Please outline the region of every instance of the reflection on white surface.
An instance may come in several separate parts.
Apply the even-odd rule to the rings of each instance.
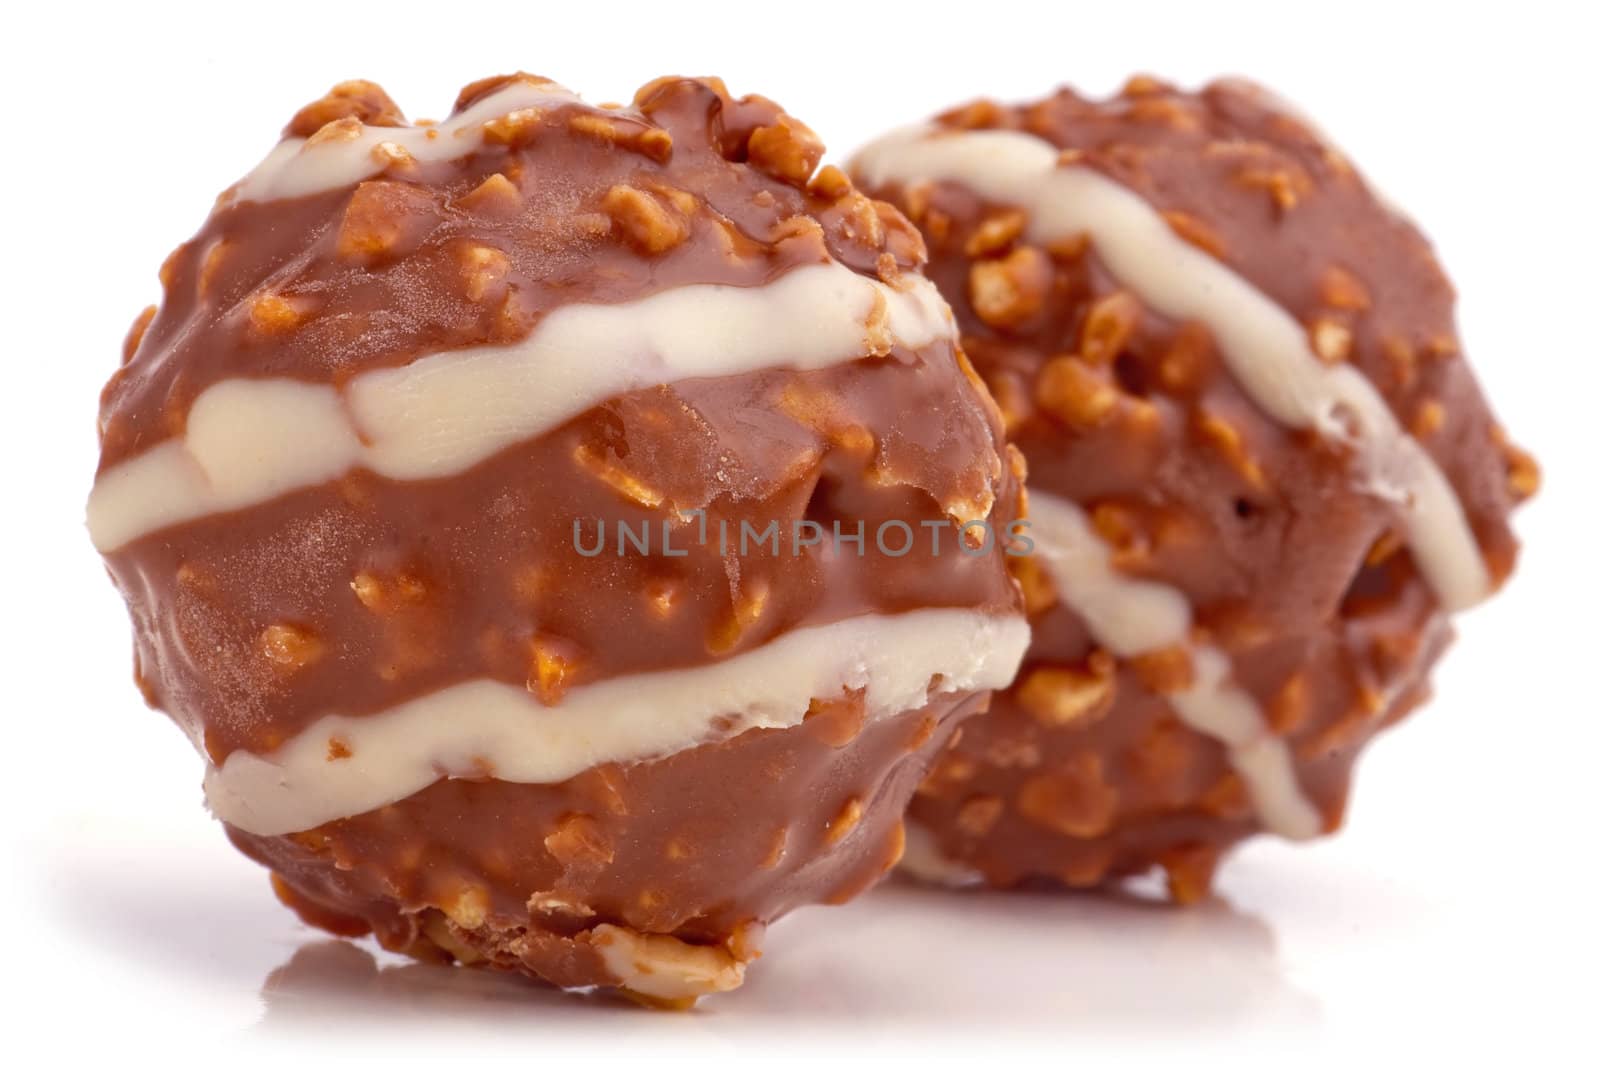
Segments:
[[[264,873],[214,843],[204,851],[145,854],[107,839],[95,850],[58,854],[53,903],[62,921],[98,950],[189,1002],[204,1001],[211,1019],[266,1036],[314,1039],[400,1027],[420,1034],[581,1034],[603,1025],[609,1034],[642,1038],[683,1031],[734,1038],[783,1020],[802,1025],[825,1024],[835,1032],[926,1027],[930,1023],[982,1032],[1057,1030],[1108,1037],[1133,1034],[1174,1038],[1271,1026],[1316,1025],[1316,1000],[1285,979],[1269,926],[1219,900],[1182,910],[1134,897],[1027,893],[961,893],[892,882],[847,908],[806,908],[776,925],[745,987],[685,1015],[648,1012],[611,998],[565,994],[515,976],[421,963],[383,952],[372,941],[339,941],[303,927],[270,896]]]

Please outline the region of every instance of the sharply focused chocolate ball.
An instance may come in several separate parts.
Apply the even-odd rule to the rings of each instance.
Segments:
[[[955,308],[964,348],[1001,405],[1009,438],[1027,458],[1030,555],[1016,557],[1034,637],[1017,682],[965,729],[913,801],[911,867],[937,879],[1007,885],[1040,879],[1084,888],[1161,867],[1177,900],[1204,895],[1220,854],[1260,830],[1302,840],[1334,830],[1343,816],[1353,761],[1367,740],[1426,698],[1429,670],[1449,639],[1449,614],[1483,600],[1510,574],[1516,549],[1506,516],[1537,487],[1537,467],[1504,437],[1467,366],[1453,323],[1453,291],[1419,230],[1375,193],[1334,145],[1265,91],[1231,80],[1191,94],[1142,77],[1107,101],[1067,91],[1020,107],[978,102],[871,144],[851,168],[863,190],[897,204],[927,237],[930,275]]]
[[[268,158],[220,198],[204,224],[162,267],[163,303],[140,316],[102,401],[102,460],[90,504],[90,530],[133,614],[138,684],[204,754],[206,800],[239,848],[272,870],[277,894],[310,923],[417,955],[524,972],[563,987],[618,987],[652,1002],[678,1003],[738,985],[766,924],[799,904],[843,901],[872,884],[900,858],[904,805],[956,725],[1012,679],[1029,633],[1007,564],[1021,462],[1006,450],[998,411],[960,354],[949,309],[921,272],[923,242],[897,211],[858,193],[807,128],[761,97],[732,98],[718,80],[659,79],[626,106],[592,106],[547,80],[521,75],[469,85],[446,121],[410,124],[376,85],[348,82],[297,114]]]

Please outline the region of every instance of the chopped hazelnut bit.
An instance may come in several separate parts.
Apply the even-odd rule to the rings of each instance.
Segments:
[[[1519,502],[1530,498],[1536,494],[1541,486],[1542,478],[1540,467],[1531,454],[1512,443],[1500,427],[1496,426],[1491,429],[1492,439],[1501,452],[1507,467],[1507,486],[1513,500]]]
[[[828,699],[816,698],[812,699],[805,716],[807,722],[815,721],[816,727],[815,736],[823,743],[833,748],[841,748],[853,741],[860,733],[864,725],[866,709],[864,691],[852,691],[840,697]]]
[[[594,910],[584,903],[558,891],[548,890],[533,893],[525,903],[530,912],[561,915],[573,918],[589,918],[595,914]]]
[[[1216,258],[1221,259],[1226,255],[1226,247],[1221,237],[1214,229],[1194,215],[1179,211],[1166,211],[1161,213],[1170,228],[1183,240]]]
[[[431,196],[425,189],[404,183],[380,180],[363,182],[358,185],[345,209],[336,241],[336,251],[342,257],[359,260],[403,255],[415,249],[438,219]]]
[[[1266,717],[1270,728],[1276,735],[1287,735],[1300,729],[1306,721],[1310,710],[1308,680],[1304,670],[1298,670],[1287,679],[1268,703],[1266,710]]]
[[[751,164],[774,177],[794,185],[803,186],[816,168],[824,151],[824,145],[808,127],[787,115],[780,114],[775,125],[757,127],[750,135],[747,146],[748,157]]]
[[[1390,364],[1398,385],[1402,388],[1408,388],[1414,380],[1417,372],[1417,354],[1415,348],[1402,338],[1390,337],[1383,340],[1380,347],[1385,360]]]
[[[665,495],[655,488],[644,483],[589,445],[580,445],[573,453],[574,459],[579,467],[630,500],[646,508],[660,508],[665,502]]]
[[[346,740],[338,737],[331,737],[328,742],[326,760],[332,762],[350,758],[353,753]]]
[[[1433,435],[1446,423],[1446,408],[1437,400],[1430,398],[1419,403],[1411,423],[1411,432],[1419,438]]]
[[[1002,107],[993,100],[983,99],[969,103],[960,108],[945,113],[938,118],[944,125],[958,129],[975,129],[991,126],[1000,121],[1003,114]]]
[[[1310,192],[1310,180],[1302,171],[1281,168],[1269,169],[1250,167],[1239,172],[1235,179],[1242,185],[1267,191],[1280,211],[1284,213],[1295,208],[1302,196]]]
[[[1131,657],[1130,665],[1146,687],[1156,693],[1169,694],[1181,692],[1190,688],[1194,683],[1194,666],[1188,649],[1181,645],[1176,645]]]
[[[297,299],[270,292],[260,292],[249,299],[248,314],[251,327],[257,334],[268,336],[287,332],[299,326],[306,316],[302,302]]]
[[[406,171],[414,167],[415,160],[411,153],[400,144],[390,141],[383,141],[374,145],[370,153],[373,161],[388,170]]]
[[[677,213],[651,194],[628,185],[617,185],[608,190],[601,205],[631,245],[650,255],[662,254],[683,242],[688,235],[687,225]]]
[[[1171,392],[1182,393],[1195,390],[1211,364],[1213,349],[1209,332],[1200,323],[1185,323],[1175,334],[1170,345],[1160,358],[1157,371],[1161,384]]]
[[[1000,413],[1007,434],[1014,433],[1032,413],[1032,401],[1022,380],[1016,373],[1004,370],[992,372],[986,382],[987,388]]]
[[[1110,708],[1114,677],[1109,669],[1095,669],[1107,665],[1099,664],[1086,669],[1067,667],[1042,667],[1031,670],[1016,692],[1018,702],[1035,720],[1048,727],[1085,726],[1099,720]]]
[[[714,654],[724,654],[736,647],[764,612],[769,594],[768,586],[764,582],[750,581],[737,598],[728,617],[713,626],[707,637],[706,648]]]
[[[1197,843],[1176,846],[1163,853],[1159,861],[1166,875],[1168,895],[1174,903],[1180,905],[1192,905],[1207,898],[1221,853],[1215,846]]]
[[[515,110],[506,114],[484,122],[482,127],[484,141],[489,144],[509,146],[519,146],[529,143],[537,134],[544,114],[540,109],[530,107]]]
[[[824,842],[830,846],[836,845],[854,831],[859,824],[864,813],[864,806],[859,798],[851,797],[845,803],[838,813],[829,821],[824,832]]]
[[[1144,74],[1137,74],[1130,77],[1124,85],[1121,91],[1121,95],[1128,96],[1143,96],[1160,94],[1169,91],[1169,86],[1154,77]]]
[[[560,818],[554,830],[544,838],[545,849],[564,867],[595,869],[606,866],[613,862],[615,855],[613,844],[594,818],[583,813],[568,813]]]
[[[982,260],[973,264],[969,273],[969,294],[974,311],[987,325],[1002,329],[1018,326],[1040,310],[1050,284],[1052,268],[1046,255],[1033,246],[1021,246],[1000,260]]]
[[[1120,396],[1115,387],[1078,357],[1069,355],[1052,358],[1044,365],[1035,384],[1035,399],[1041,409],[1069,425],[1081,429],[1092,428],[1104,422],[1116,408]]]
[[[470,930],[482,926],[488,915],[489,899],[487,890],[481,886],[474,885],[462,888],[447,902],[443,903],[442,908],[448,918],[459,927]]]
[[[1037,616],[1055,605],[1058,599],[1054,586],[1045,569],[1032,554],[1008,557],[1006,562],[1009,571],[1021,587],[1026,615]]]
[[[1319,283],[1322,301],[1330,307],[1342,310],[1355,311],[1366,310],[1370,305],[1370,296],[1365,286],[1354,274],[1336,265],[1328,266]]]
[[[1197,429],[1204,440],[1218,450],[1234,470],[1250,485],[1257,488],[1266,488],[1265,477],[1259,466],[1247,451],[1242,435],[1234,425],[1211,413],[1201,412],[1196,422]]]
[[[665,129],[641,125],[636,121],[613,116],[576,113],[569,119],[569,127],[573,133],[607,144],[643,154],[658,163],[664,162],[670,157],[672,146],[671,136]]]
[[[704,945],[692,945],[666,934],[641,934],[605,922],[589,933],[590,941],[624,991],[646,1006],[672,1010],[691,1008],[698,997],[736,988],[742,983],[745,963],[738,960],[725,947]]]
[[[1343,324],[1333,320],[1323,319],[1313,324],[1310,332],[1313,350],[1320,359],[1330,364],[1343,362],[1349,358],[1353,343],[1353,337],[1349,328]]]
[[[1080,351],[1082,358],[1092,364],[1105,365],[1115,360],[1136,328],[1140,310],[1137,301],[1125,291],[1119,291],[1100,298],[1090,307],[1080,333]]]
[[[508,217],[516,214],[522,210],[522,196],[516,185],[502,173],[494,173],[469,192],[456,201],[456,205],[476,213],[500,217]]]
[[[989,216],[976,228],[965,243],[964,252],[969,257],[977,258],[1006,251],[1022,234],[1027,220],[1026,213],[1013,209]]]
[[[988,833],[998,820],[1004,809],[1004,802],[1000,797],[988,794],[981,794],[968,798],[959,809],[955,820],[957,828],[969,836],[980,837]]]
[[[329,122],[312,134],[306,142],[307,147],[330,143],[347,142],[359,139],[363,131],[363,123],[352,117],[346,117]]]
[[[1017,807],[1024,818],[1062,835],[1077,838],[1096,837],[1109,829],[1116,812],[1118,797],[1116,790],[1105,782],[1101,757],[1096,752],[1076,752],[1059,771],[1036,774],[1026,780],[1017,795]]]
[[[824,201],[833,202],[841,199],[853,191],[853,186],[846,173],[836,166],[830,164],[820,168],[812,179],[808,188],[813,195]]]
[[[665,580],[653,580],[647,584],[644,593],[653,614],[662,619],[669,619],[675,612],[681,591],[676,583]]]
[[[780,865],[786,854],[788,833],[787,827],[779,827],[774,834],[766,853],[758,865],[761,869],[768,870],[776,869]]]
[[[1365,563],[1370,566],[1381,566],[1405,545],[1404,540],[1400,534],[1393,530],[1388,530],[1375,540],[1369,549],[1365,558]]]
[[[1082,258],[1089,248],[1091,238],[1085,233],[1079,233],[1052,241],[1045,248],[1053,260],[1064,263],[1072,263]]]
[[[570,643],[547,635],[533,637],[531,644],[531,668],[526,687],[543,705],[552,706],[559,704],[578,667],[578,657]]]
[[[461,270],[467,299],[480,304],[501,291],[510,268],[510,260],[503,251],[484,245],[469,245],[459,248],[457,258]]]
[[[405,122],[403,114],[383,90],[373,82],[361,80],[352,80],[337,84],[321,99],[301,109],[292,119],[285,131],[287,136],[308,137],[337,119],[351,118],[366,126],[389,127],[401,126]]]
[[[324,649],[320,640],[303,628],[288,624],[272,624],[263,631],[259,639],[260,649],[267,659],[281,667],[297,670],[316,662],[322,656]]]

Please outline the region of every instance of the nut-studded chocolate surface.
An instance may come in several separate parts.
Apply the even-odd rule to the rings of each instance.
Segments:
[[[1262,827],[1303,838],[1339,825],[1354,756],[1370,736],[1424,699],[1428,669],[1448,639],[1447,610],[1476,602],[1510,573],[1516,549],[1506,515],[1537,486],[1537,469],[1490,417],[1453,328],[1453,292],[1421,234],[1371,190],[1336,148],[1262,90],[1225,81],[1193,94],[1138,77],[1110,101],[1089,100],[1069,90],[1021,107],[978,102],[867,147],[851,167],[864,189],[898,203],[926,235],[932,277],[955,307],[965,349],[999,402],[1010,438],[1027,456],[1034,556],[1016,561],[1035,635],[1021,674],[923,784],[911,814],[938,868],[1005,885],[1039,877],[1079,887],[1161,866],[1178,900],[1203,895],[1221,851]]]
[[[242,849],[274,869],[280,894],[310,920],[342,933],[374,929],[389,946],[523,971],[560,984],[616,986],[671,1003],[736,985],[760,927],[797,904],[841,900],[870,884],[897,856],[907,795],[956,724],[1013,674],[1027,637],[1017,589],[1004,564],[1022,462],[1003,447],[999,413],[958,351],[949,310],[921,274],[923,242],[896,210],[858,194],[808,129],[761,97],[732,98],[718,81],[668,78],[646,85],[628,107],[593,107],[545,80],[522,75],[469,85],[446,121],[412,126],[376,85],[348,82],[296,115],[277,150],[219,200],[200,232],[166,261],[161,305],[139,317],[101,407],[103,451],[89,525],[135,620],[137,677],[148,700],[179,722],[207,758],[207,799]]]

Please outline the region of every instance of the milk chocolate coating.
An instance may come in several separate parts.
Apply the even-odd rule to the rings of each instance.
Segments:
[[[867,188],[903,208],[929,242],[929,274],[957,312],[964,348],[1002,406],[1010,439],[1029,460],[1029,489],[1068,499],[1085,511],[1122,573],[1175,587],[1191,602],[1198,637],[1231,657],[1234,681],[1255,698],[1275,734],[1288,742],[1300,787],[1330,832],[1341,823],[1355,755],[1374,734],[1426,698],[1428,671],[1448,639],[1449,624],[1402,542],[1394,504],[1369,491],[1348,449],[1274,421],[1242,391],[1203,325],[1166,319],[1108,271],[1090,240],[1029,245],[1025,213],[950,181],[926,181]],[[946,130],[1020,130],[1062,150],[1069,165],[1092,168],[1143,197],[1179,236],[1221,262],[1304,324],[1319,357],[1358,368],[1449,479],[1495,583],[1509,575],[1517,548],[1506,516],[1537,484],[1537,468],[1500,433],[1463,358],[1453,322],[1453,292],[1421,233],[1379,199],[1335,148],[1259,89],[1231,80],[1191,94],[1139,77],[1111,100],[1091,100],[1068,90],[1020,107],[979,102],[939,117]],[[1262,828],[1222,745],[1183,724],[1162,694],[1182,683],[1158,657],[1118,660],[1102,650],[1035,560],[1019,560],[1035,636],[1016,684],[971,724],[920,790],[910,817],[932,831],[944,855],[1000,887],[1038,879],[1082,888],[1161,866],[1177,900],[1203,896],[1222,852]],[[1069,722],[1053,721],[1046,708],[1052,688],[1093,685]]]
[[[148,701],[178,721],[218,766],[237,752],[267,756],[330,711],[359,719],[462,681],[487,678],[527,688],[553,707],[572,686],[723,661],[802,627],[939,606],[1016,617],[1021,599],[1000,553],[954,552],[955,516],[981,512],[1001,535],[1018,510],[1020,461],[1007,457],[997,410],[948,338],[808,371],[780,367],[625,392],[449,477],[398,481],[361,469],[248,506],[162,527],[109,551],[106,562],[134,617],[137,676]],[[162,306],[140,317],[102,401],[102,474],[182,434],[195,397],[221,381],[270,377],[337,386],[376,368],[405,366],[433,352],[516,343],[552,311],[574,304],[621,305],[692,283],[754,288],[830,260],[894,288],[921,270],[923,244],[897,211],[859,195],[835,167],[813,173],[822,145],[768,100],[730,97],[719,81],[665,78],[644,87],[628,109],[558,103],[456,159],[397,164],[358,185],[260,203],[225,193],[199,233],[167,260]],[[863,724],[860,700],[819,700],[801,726],[749,732],[639,764],[605,764],[553,785],[452,778],[368,812],[278,837],[228,829],[238,847],[273,870],[278,893],[310,921],[341,934],[374,931],[389,948],[523,972],[568,987],[627,983],[593,948],[602,927],[708,950],[731,967],[754,957],[754,932],[795,905],[841,901],[869,886],[898,858],[906,799],[958,722],[981,708],[983,694],[934,694],[925,707]],[[904,557],[827,552],[722,554],[715,540],[678,542],[684,556],[575,552],[573,527],[652,522],[700,508],[709,526],[780,523],[950,523],[942,552],[923,536]],[[349,82],[295,116],[289,135],[340,137],[356,122],[399,128],[405,119],[377,86]],[[493,78],[464,90],[458,111],[510,82]],[[560,670],[542,674],[536,648],[556,648]]]

